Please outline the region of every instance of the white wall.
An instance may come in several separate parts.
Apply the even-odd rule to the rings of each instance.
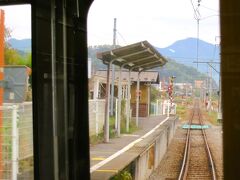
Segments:
[[[89,134],[90,136],[99,134],[99,133],[103,132],[104,119],[105,109],[105,100],[101,100],[97,99],[98,100],[89,100]]]

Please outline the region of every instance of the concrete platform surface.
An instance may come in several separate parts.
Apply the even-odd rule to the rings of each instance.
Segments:
[[[142,149],[134,147],[134,146],[145,138],[151,135],[156,130],[163,125],[167,121],[175,118],[175,116],[170,116],[169,118],[165,116],[152,116],[154,117],[143,118],[139,118],[139,129],[132,134],[121,134],[121,136],[117,138],[110,139],[110,143],[103,143],[90,146],[90,164],[91,180],[99,180],[108,179],[115,174],[120,171],[135,159],[141,153]]]

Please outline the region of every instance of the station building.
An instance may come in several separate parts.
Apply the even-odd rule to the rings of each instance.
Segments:
[[[139,97],[139,117],[145,117],[149,116],[149,111],[151,100],[151,85],[154,84],[159,84],[159,72],[155,71],[145,71],[147,72],[142,72],[140,76],[140,89],[141,90],[137,91],[137,80],[138,72],[132,72],[130,77],[131,81],[131,87],[130,91],[131,95],[130,94],[131,103],[132,117],[136,117],[136,98]],[[105,70],[99,70],[94,74],[90,80],[90,84],[89,89],[92,99],[104,99],[106,95],[106,90],[105,92],[106,87],[107,71]],[[121,79],[122,83],[122,99],[127,99],[128,85],[127,87],[128,75],[128,71],[122,71]],[[117,86],[119,79],[119,72],[116,70],[114,77],[115,77],[114,84],[115,82],[114,89],[114,98],[118,98],[117,97],[118,86]],[[110,72],[110,77],[112,77],[112,75]]]

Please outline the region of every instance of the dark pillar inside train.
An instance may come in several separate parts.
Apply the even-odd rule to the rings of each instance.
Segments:
[[[220,0],[220,7],[221,29],[221,58],[222,62],[221,66],[222,78],[222,84],[223,122],[224,158],[224,179],[240,179],[240,171],[239,167],[240,159],[240,1],[236,0]]]

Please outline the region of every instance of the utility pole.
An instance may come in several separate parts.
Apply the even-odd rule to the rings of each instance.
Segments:
[[[217,70],[214,66],[211,65],[214,64],[220,64],[220,62],[217,62],[211,61],[209,62],[193,62],[196,63],[204,63],[208,64],[211,68],[210,69],[210,73],[211,77],[209,78],[209,82],[207,84],[209,85],[207,89],[209,89],[209,101],[211,101],[212,91],[213,87],[212,89],[212,69],[219,74],[219,98],[218,102],[219,100],[219,105],[218,109],[219,115],[218,113],[219,118],[217,119],[221,119],[222,117],[221,118],[222,114],[222,113],[221,109],[222,111],[221,100],[221,72]]]
[[[115,74],[115,65],[112,65],[112,75],[111,90],[111,95],[110,110],[110,115],[113,116],[113,112],[114,96],[114,90]],[[114,22],[113,35],[113,47],[115,50],[116,46],[116,33],[117,31],[116,26],[117,20],[118,19],[114,18]]]
[[[212,68],[210,68],[210,77],[209,84],[210,82],[209,87],[209,104],[210,110],[211,112],[212,100],[212,88],[213,90],[212,85]]]
[[[222,92],[221,85],[221,73],[220,71],[219,80],[219,86],[218,101],[218,122],[220,123],[222,119],[222,101],[221,94],[222,96],[221,90]]]
[[[197,68],[198,70],[198,65],[199,51],[199,23],[201,16],[199,10],[201,0],[198,0],[198,2],[197,9],[196,9],[193,7],[194,8],[195,18],[197,21],[197,58],[196,56],[197,62]]]
[[[114,18],[114,22],[113,35],[113,45],[115,49],[116,43],[116,33],[117,31],[116,26],[117,20],[118,19]]]
[[[197,70],[198,68],[198,62],[199,54],[198,56],[199,50],[199,20],[200,20],[198,16],[197,19],[197,58],[196,56],[197,62]]]

